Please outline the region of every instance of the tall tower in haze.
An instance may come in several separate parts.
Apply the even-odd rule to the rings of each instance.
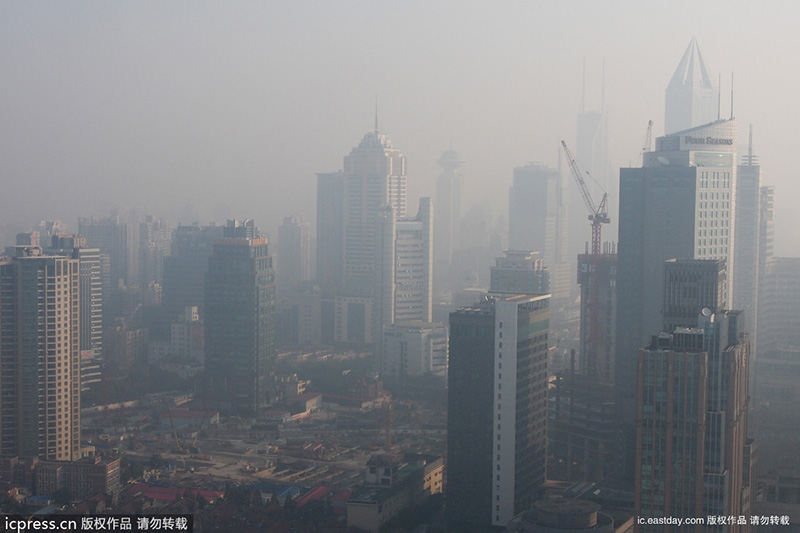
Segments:
[[[302,214],[284,218],[283,222],[278,231],[279,237],[278,247],[277,270],[278,279],[277,284],[278,292],[283,295],[296,290],[299,284],[311,278],[309,250],[309,224],[305,222]]]
[[[509,249],[520,251],[537,251],[541,253],[544,264],[549,270],[552,295],[554,300],[568,298],[572,273],[567,258],[567,242],[568,234],[565,194],[560,171],[539,164],[529,163],[522,167],[515,168],[509,198]]]
[[[205,287],[205,399],[208,407],[231,413],[249,416],[256,415],[273,400],[270,391],[275,369],[275,319],[276,305],[274,276],[267,238],[260,235],[250,219],[242,223],[229,220],[223,238],[216,241],[209,261]]]
[[[685,52],[666,89],[665,124],[665,134],[670,134],[712,122],[719,118],[719,95],[701,54],[696,39],[692,38]]]
[[[436,188],[435,209],[437,220],[434,238],[435,279],[437,280],[437,289],[449,287],[448,276],[452,260],[453,251],[459,247],[458,239],[461,220],[461,202],[462,176],[459,170],[463,163],[459,155],[452,148],[442,154],[437,163],[443,170],[442,174],[436,179]]]
[[[636,402],[634,385],[637,351],[648,343],[649,336],[662,329],[664,261],[671,259],[725,259],[728,283],[725,301],[730,302],[732,281],[736,278],[734,262],[737,128],[735,119],[717,122],[658,138],[655,152],[645,153],[643,168],[624,168],[620,170],[620,193],[617,289],[617,318],[615,378],[622,423],[629,428],[621,432],[629,453],[622,466],[632,467],[632,444]]]
[[[391,313],[386,311],[394,291],[393,283],[388,284],[386,273],[392,272],[392,268],[381,268],[395,262],[384,255],[395,248],[386,239],[387,222],[393,225],[406,217],[407,195],[406,160],[400,151],[393,147],[387,136],[378,131],[376,117],[376,129],[366,134],[358,145],[344,159],[343,172],[318,175],[318,258],[317,277],[323,289],[333,296],[333,320],[324,310],[323,323],[333,322],[333,339],[340,342],[372,343],[381,341],[375,336]]]
[[[376,128],[374,132],[367,133],[357,147],[344,159],[345,201],[344,236],[344,291],[349,296],[372,296],[375,272],[375,254],[379,211],[384,206],[391,207],[396,219],[405,218],[407,208],[407,192],[406,159],[399,150],[393,147],[390,140]]]

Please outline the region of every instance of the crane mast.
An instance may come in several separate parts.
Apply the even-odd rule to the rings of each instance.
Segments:
[[[588,332],[582,355],[587,376],[592,377],[598,376],[598,366],[599,362],[598,349],[600,342],[600,329],[599,277],[601,249],[601,226],[610,222],[607,209],[607,193],[604,193],[599,205],[594,202],[575,159],[563,140],[561,141],[571,171],[580,188],[581,193],[589,213],[588,219],[591,223],[592,233],[592,241],[590,261],[588,296],[586,304],[586,309],[589,315],[587,320]]]

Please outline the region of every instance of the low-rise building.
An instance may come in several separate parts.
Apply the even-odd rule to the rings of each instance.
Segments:
[[[35,470],[35,493],[40,496],[51,496],[59,490],[66,489],[73,499],[83,499],[100,494],[106,494],[116,498],[121,490],[120,467],[120,459],[105,459],[99,456],[94,456],[75,461],[58,461],[40,460]]]
[[[375,455],[367,462],[365,485],[355,489],[347,503],[347,525],[367,532],[378,532],[383,525],[394,517],[401,511],[422,502],[425,498],[443,491],[443,461],[441,457],[417,454],[406,454],[402,459],[389,455]]]

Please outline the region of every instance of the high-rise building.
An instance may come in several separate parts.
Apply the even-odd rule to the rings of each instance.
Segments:
[[[550,272],[551,291],[554,299],[569,298],[570,276],[567,255],[567,246],[568,232],[565,193],[561,173],[540,164],[529,163],[523,167],[515,168],[510,192],[509,207],[509,248],[513,250],[535,250],[541,253],[544,264]]]
[[[433,268],[433,221],[432,204],[430,198],[421,198],[417,217],[396,220],[392,208],[385,206],[381,209],[378,221],[379,229],[375,254],[376,262],[372,324],[376,350],[380,359],[382,346],[381,335],[384,327],[409,322],[432,322]]]
[[[0,391],[0,454],[5,456],[36,457],[55,460],[77,460],[80,456],[80,298],[79,259],[42,255],[39,247],[17,247],[17,256],[0,262]]]
[[[340,171],[335,173],[317,174],[317,220],[316,243],[316,277],[317,283],[326,295],[334,295],[341,291],[343,285],[344,273],[343,267],[344,257],[344,232],[345,206],[344,201],[345,181],[344,174]]]
[[[578,259],[578,282],[581,288],[580,311],[580,366],[583,374],[590,378],[613,384],[615,377],[615,348],[617,297],[617,259],[616,250],[610,243],[606,243],[601,254],[594,256],[590,254],[579,254]]]
[[[436,181],[436,187],[435,208],[437,220],[434,238],[434,252],[436,289],[450,287],[449,271],[452,261],[453,251],[459,248],[459,238],[461,218],[462,175],[459,169],[464,164],[458,153],[450,149],[442,154],[437,163],[443,170]]]
[[[208,270],[208,262],[213,250],[214,242],[223,236],[223,226],[199,226],[195,225],[187,226],[180,225],[175,229],[171,255],[164,258],[163,294],[162,303],[167,316],[175,316],[182,312],[188,306],[197,306],[201,320],[205,315],[204,299],[205,301],[204,287],[206,274]]]
[[[732,292],[733,300],[731,307],[745,311],[743,329],[749,333],[752,347],[751,356],[756,357],[758,313],[757,305],[758,299],[759,235],[759,211],[761,202],[760,193],[760,167],[757,156],[753,154],[753,144],[752,125],[750,125],[748,150],[737,170],[735,222],[735,233],[737,241],[742,244],[735,248],[736,275]],[[755,366],[751,362],[751,369]]]
[[[735,274],[734,261],[734,223],[736,183],[736,121],[725,120],[658,138],[655,151],[644,154],[644,166],[640,168],[624,168],[620,170],[620,201],[617,288],[617,317],[615,379],[621,423],[629,429],[619,431],[629,452],[635,418],[635,360],[638,350],[649,343],[648,336],[662,330],[664,261],[671,259],[725,259],[728,284],[724,302],[731,302],[730,291]],[[621,460],[622,471],[631,479],[633,461],[631,456]]]
[[[103,360],[103,288],[101,255],[99,249],[86,247],[85,238],[65,233],[52,235],[51,248],[46,250],[46,254],[70,257],[79,261],[80,307],[79,311],[80,325],[81,390],[85,391],[100,382],[100,370]]]
[[[275,283],[271,257],[268,253],[268,239],[260,236],[252,221],[228,221],[223,238],[216,241],[208,266],[205,287],[205,385],[204,396],[207,406],[227,412],[255,416],[272,401],[270,389],[274,377],[275,351]]]
[[[450,357],[448,375],[448,455],[447,516],[451,529],[461,531],[487,531],[493,526],[505,526],[510,519],[531,507],[537,492],[545,480],[548,333],[550,316],[548,295],[505,295],[490,296],[470,307],[462,308],[450,315]]]
[[[749,499],[750,487],[745,487],[744,456],[747,442],[748,338],[738,329],[739,311],[714,313],[704,308],[695,328],[680,327],[654,337],[652,341],[638,356],[635,515],[642,518],[661,517],[685,518],[715,516],[735,517],[733,521],[726,521],[715,530],[730,532],[745,531],[749,524],[737,524]],[[637,531],[665,531],[665,525],[637,524]],[[704,526],[697,524],[694,531],[705,531]]]
[[[311,279],[310,264],[309,233],[309,224],[305,222],[302,214],[284,218],[278,232],[277,283],[278,293],[285,294],[297,289],[300,283]]]
[[[696,327],[698,311],[707,308],[716,313],[724,310],[728,307],[726,298],[727,292],[727,276],[725,260],[710,260],[672,259],[664,263],[664,293],[662,309],[663,323],[663,331],[672,331],[680,327]]]
[[[125,222],[118,214],[105,218],[79,218],[79,234],[86,239],[87,246],[94,248],[99,248],[101,253],[106,254],[110,257],[110,287],[104,287],[104,294],[110,294],[110,290],[138,283],[139,264],[137,227],[133,224]]]
[[[344,159],[344,280],[344,293],[351,296],[373,296],[375,277],[375,253],[378,235],[378,219],[381,208],[386,205],[391,208],[396,219],[406,218],[407,194],[406,159],[399,150],[393,147],[390,140],[376,128],[374,132],[367,133],[359,144]]]
[[[419,376],[432,373],[442,376],[446,376],[448,353],[448,336],[447,329],[444,324],[417,321],[401,323],[385,326],[383,330],[381,370],[381,376]]]
[[[173,230],[166,220],[157,218],[151,215],[146,215],[144,222],[139,224],[139,281],[141,285],[147,287],[150,283],[161,285],[163,281],[163,268],[164,258],[170,254]]]
[[[543,262],[538,252],[526,251],[508,250],[504,252],[505,256],[496,258],[496,265],[490,268],[490,292],[501,292],[520,294],[549,294],[550,286],[549,272],[544,268]]]
[[[758,263],[757,267],[758,277],[757,302],[758,313],[756,325],[757,330],[754,359],[758,359],[759,355],[768,351],[771,340],[766,331],[770,327],[770,321],[765,314],[765,310],[773,303],[767,297],[765,293],[767,291],[766,284],[771,284],[772,280],[767,265],[774,259],[774,186],[762,186],[759,191],[758,254]],[[753,375],[758,375],[758,364],[754,361],[753,368]],[[752,392],[757,395],[757,388]]]
[[[712,122],[719,119],[719,96],[699,49],[696,39],[692,38],[666,89],[665,124],[665,135],[689,129]]]

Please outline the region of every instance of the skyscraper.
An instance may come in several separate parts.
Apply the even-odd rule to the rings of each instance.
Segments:
[[[513,250],[534,250],[540,252],[545,265],[550,271],[553,299],[569,298],[570,274],[568,263],[567,248],[568,230],[565,193],[560,172],[540,164],[529,163],[523,167],[515,167],[509,200],[509,248]]]
[[[160,285],[163,283],[163,266],[165,257],[169,255],[172,242],[173,230],[165,219],[160,219],[151,215],[146,215],[144,222],[139,224],[139,282],[145,287],[152,283]]]
[[[63,232],[52,236],[51,247],[46,250],[46,254],[70,257],[79,261],[79,276],[80,306],[79,310],[80,326],[81,390],[86,391],[93,385],[100,382],[100,366],[103,360],[103,290],[101,255],[99,249],[86,247],[86,239]]]
[[[79,260],[70,258],[42,255],[39,247],[18,247],[16,257],[0,262],[0,391],[0,454],[5,456],[36,457],[57,460],[77,460],[80,456],[80,317]]]
[[[549,293],[550,284],[549,273],[544,267],[543,262],[538,252],[507,250],[504,257],[496,257],[496,265],[490,268],[490,292],[501,292],[521,294],[542,294]]]
[[[669,135],[676,132],[689,129],[712,122],[719,119],[719,96],[699,49],[696,39],[692,38],[666,89],[665,126],[665,134]]]
[[[270,391],[275,369],[275,281],[266,237],[261,237],[252,222],[229,221],[222,239],[217,240],[210,258],[206,280],[205,353],[205,384],[204,397],[208,407],[243,415],[256,415],[273,400]]]
[[[608,383],[613,383],[615,378],[615,346],[617,299],[617,256],[613,247],[607,242],[601,255],[582,254],[578,255],[578,281],[581,290],[580,309],[580,353],[582,373],[591,379],[599,380]]]
[[[376,344],[376,350],[380,357],[382,345],[382,329],[387,326],[409,322],[419,322],[428,323],[432,321],[433,269],[433,217],[431,198],[421,198],[417,217],[396,220],[392,209],[387,205],[382,209],[378,221],[379,230],[375,253],[376,263],[373,314],[373,338]]]
[[[719,531],[742,532],[749,524],[737,525],[739,515],[750,515],[745,504],[750,488],[744,486],[744,458],[747,428],[748,338],[738,330],[739,312],[713,313],[706,308],[699,316],[696,328],[677,328],[671,333],[663,333],[653,338],[648,347],[640,351],[638,359],[635,515],[644,518],[670,516],[676,518],[716,516],[735,517],[735,521],[720,526]],[[671,530],[670,526],[637,524],[638,532]],[[703,525],[695,525],[694,531],[704,531]]]
[[[714,312],[720,312],[727,308],[727,276],[725,260],[711,260],[671,259],[664,263],[664,293],[662,309],[663,323],[662,330],[669,332],[681,327],[687,328],[696,326],[698,311],[707,308]]]
[[[406,218],[407,196],[406,159],[398,149],[394,148],[388,137],[377,130],[367,133],[359,144],[344,159],[345,204],[344,219],[344,293],[351,296],[373,296],[375,275],[375,251],[377,242],[379,210],[385,205],[391,207],[396,219]]]
[[[459,248],[459,236],[461,220],[461,206],[462,176],[459,170],[463,163],[458,153],[451,148],[443,153],[437,163],[443,170],[436,181],[436,187],[435,208],[437,220],[434,239],[435,275],[437,286],[436,290],[450,286],[448,277],[453,251]]]
[[[622,422],[629,427],[621,432],[626,443],[631,441],[635,414],[635,359],[639,348],[648,344],[650,335],[662,330],[662,320],[664,261],[671,259],[725,259],[728,285],[725,301],[730,302],[730,289],[735,278],[734,251],[734,223],[736,183],[736,121],[725,120],[658,138],[655,151],[645,153],[643,168],[620,169],[620,203],[617,286],[616,383]],[[632,466],[632,456],[623,460],[623,468]]]
[[[286,294],[296,289],[300,283],[311,279],[310,265],[309,232],[309,224],[305,222],[302,215],[285,217],[278,231],[279,240],[278,244],[277,271],[277,282],[278,292]]]
[[[172,253],[164,258],[163,295],[162,305],[166,311],[167,316],[174,316],[182,312],[188,306],[197,306],[201,320],[205,315],[205,297],[204,288],[209,259],[212,254],[215,241],[223,236],[223,226],[185,226],[181,225],[176,228],[172,245]]]
[[[735,222],[735,232],[737,240],[741,245],[735,248],[736,275],[732,292],[733,300],[731,307],[745,311],[743,329],[749,333],[752,347],[751,354],[754,358],[757,346],[758,298],[759,236],[760,180],[760,167],[757,156],[753,154],[753,144],[752,125],[750,125],[748,150],[737,169],[737,180]]]
[[[461,531],[487,531],[493,526],[505,526],[510,519],[531,507],[537,490],[545,481],[547,361],[550,295],[505,295],[490,296],[473,306],[460,309],[450,315],[450,359],[448,375],[448,456],[447,517],[451,529]]]
[[[137,227],[133,224],[127,223],[118,214],[105,218],[79,218],[79,234],[86,239],[88,247],[99,248],[101,253],[110,255],[110,287],[104,287],[106,294],[110,294],[110,290],[137,283],[139,266]]]
[[[344,275],[343,265],[344,259],[344,226],[345,212],[344,195],[345,183],[344,174],[340,171],[333,173],[322,173],[317,175],[317,220],[316,243],[316,281],[325,294],[334,295],[342,290]]]

